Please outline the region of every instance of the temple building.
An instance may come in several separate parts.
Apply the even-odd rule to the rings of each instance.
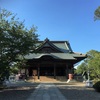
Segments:
[[[52,77],[53,79],[57,79],[57,77],[62,77],[62,76],[66,78],[66,80],[69,79],[73,79],[74,71],[74,64],[75,64],[82,60],[86,58],[88,56],[85,54],[72,52],[74,51],[72,50],[69,42],[67,41],[50,41],[50,40],[46,38],[44,41],[38,41],[37,46],[35,53],[30,53],[30,54],[25,56],[25,59],[27,59],[27,65],[29,65],[25,68],[27,73],[29,77],[36,76],[38,80],[41,80],[42,76],[48,77]]]

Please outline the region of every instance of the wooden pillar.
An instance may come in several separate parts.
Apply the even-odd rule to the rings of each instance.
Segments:
[[[68,64],[66,64],[66,79],[68,79]]]
[[[56,79],[56,65],[54,63],[54,79]]]
[[[40,65],[38,65],[38,79],[40,79]]]

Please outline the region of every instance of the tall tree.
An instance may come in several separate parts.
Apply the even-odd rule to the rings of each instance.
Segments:
[[[90,56],[88,60],[88,66],[91,71],[91,76],[92,78],[96,78],[100,79],[100,52],[93,50],[92,50],[88,52],[89,57]]]
[[[100,21],[100,6],[95,10],[94,14],[94,18],[95,20],[99,19]]]
[[[8,76],[7,73],[9,73],[10,67],[14,62],[19,62],[18,58],[20,55],[23,56],[35,50],[36,45],[35,45],[38,40],[38,35],[36,33],[36,27],[32,26],[32,28],[28,29],[25,27],[24,22],[20,21],[15,17],[17,16],[12,13],[4,9],[2,9],[0,13],[0,78],[1,80],[6,76],[4,75]]]
[[[85,60],[84,61],[81,65],[78,66],[76,71],[77,73],[81,73],[85,71],[88,71],[86,72],[90,71],[90,76],[92,79],[96,78],[100,79],[100,52],[95,50],[89,50],[91,51],[87,52],[88,58]]]

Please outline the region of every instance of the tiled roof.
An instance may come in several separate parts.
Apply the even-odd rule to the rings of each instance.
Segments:
[[[25,58],[28,59],[38,59],[44,56],[50,56],[54,58],[55,59],[61,59],[66,60],[71,59],[69,60],[74,60],[78,57],[86,57],[86,55],[79,54],[71,53],[72,54],[68,53],[31,53],[33,54],[26,55]]]
[[[73,52],[70,45],[68,41],[50,41],[47,39],[44,41],[40,41],[37,43],[37,47],[41,47],[42,45],[48,41],[49,41],[50,44],[64,53],[66,53]]]
[[[78,60],[79,62],[79,58],[81,60],[87,57],[87,55],[86,54],[76,53],[73,52],[70,45],[68,41],[49,41],[49,39],[44,40],[46,41],[39,41],[37,44],[37,49],[35,50],[37,50],[43,47],[49,46],[59,51],[60,52],[55,53],[53,52],[45,53],[41,52],[43,53],[36,52],[38,53],[30,53],[30,54],[25,56],[25,59],[40,59],[41,57],[48,56],[52,57],[54,59],[58,59],[62,60],[60,59],[65,60]]]

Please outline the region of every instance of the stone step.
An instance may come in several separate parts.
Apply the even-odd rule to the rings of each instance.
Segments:
[[[40,81],[43,82],[50,81],[48,82],[52,81],[50,82],[54,81],[52,82],[61,81],[67,81],[66,77],[64,76],[56,76],[56,79],[54,79],[54,76],[40,76]],[[31,80],[35,81],[39,81],[37,76],[34,77],[33,75],[31,78],[30,76],[28,80],[33,81]]]

